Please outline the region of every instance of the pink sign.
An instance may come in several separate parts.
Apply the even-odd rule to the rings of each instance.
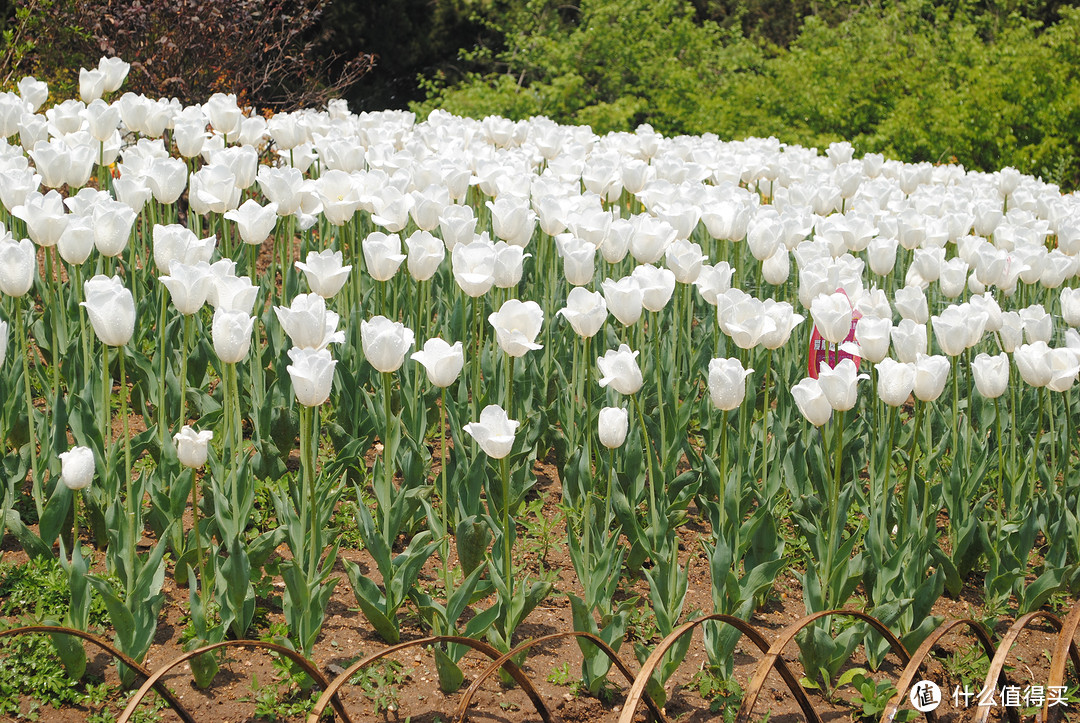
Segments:
[[[815,325],[813,329],[808,352],[808,373],[813,378],[818,378],[821,364],[834,368],[842,359],[851,359],[858,368],[861,361],[860,357],[847,351],[839,350],[836,344],[830,343],[823,337]],[[858,320],[863,316],[858,310],[853,310],[851,328],[844,342],[855,343],[855,331]]]

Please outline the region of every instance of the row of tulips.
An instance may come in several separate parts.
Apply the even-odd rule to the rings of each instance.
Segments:
[[[436,112],[423,123],[404,113],[351,114],[342,104],[262,119],[223,94],[191,107],[129,94],[107,101],[122,63],[107,58],[75,99],[39,111],[49,92],[31,78],[0,98],[0,310],[0,432],[6,488],[0,522],[32,555],[59,556],[72,581],[68,624],[85,627],[91,590],[106,600],[120,648],[139,660],[154,636],[166,568],[189,586],[194,645],[249,634],[265,573],[282,578],[290,644],[309,655],[318,638],[340,561],[364,618],[389,642],[400,638],[402,605],[412,604],[435,633],[483,636],[509,651],[517,628],[552,590],[553,576],[524,566],[515,551],[534,460],[555,453],[571,557],[582,590],[570,596],[575,627],[622,645],[636,601],[616,594],[627,579],[641,575],[661,635],[680,624],[688,578],[678,530],[693,517],[704,521],[715,611],[749,617],[794,560],[808,612],[844,606],[862,583],[868,607],[914,647],[935,627],[931,605],[982,566],[987,602],[1030,611],[1080,580],[1072,388],[1080,371],[1079,206],[1056,188],[1016,173],[968,174],[960,167],[899,164],[834,143],[824,154],[767,140],[663,139],[647,127],[603,137],[541,119],[471,121]],[[808,676],[826,686],[859,642],[875,666],[886,652],[879,640],[858,626],[835,630],[823,622],[798,641]],[[346,496],[356,501],[356,527],[378,575],[339,555],[338,510]],[[712,664],[730,675],[735,637],[728,627],[705,631]],[[611,662],[584,642],[582,679],[599,692]],[[460,686],[462,647],[435,651],[443,688]],[[120,585],[90,574],[81,539],[94,542]],[[676,645],[656,671],[657,698],[687,650]],[[439,592],[424,592],[416,581],[432,555],[441,567]],[[81,675],[82,648],[56,642],[70,672]],[[192,666],[201,685],[213,678],[217,662],[207,655]],[[137,552],[147,531],[154,541],[148,554]],[[1042,532],[1041,563],[1028,564]]]

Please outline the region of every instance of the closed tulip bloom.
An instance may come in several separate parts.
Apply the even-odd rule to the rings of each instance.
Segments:
[[[722,331],[729,336],[740,349],[751,349],[762,343],[763,339],[770,339],[778,330],[777,320],[766,313],[763,302],[747,295],[729,307],[719,302],[717,306],[718,321]]]
[[[1014,311],[1008,311],[1001,314],[1002,323],[998,333],[998,339],[1003,351],[1007,353],[1014,353],[1023,341],[1023,321],[1018,312]]]
[[[197,432],[189,425],[184,425],[179,433],[173,436],[176,445],[178,458],[182,465],[191,469],[199,469],[205,465],[208,455],[208,445],[213,437],[213,432],[208,430]]]
[[[631,326],[639,320],[643,309],[643,295],[637,279],[631,275],[615,281],[606,278],[601,285],[608,310],[625,326]]]
[[[48,97],[48,84],[31,76],[26,76],[19,81],[17,85],[20,98],[27,103],[32,113],[36,113],[40,107]]]
[[[345,339],[344,332],[338,330],[339,315],[332,311],[327,310],[325,299],[315,293],[299,295],[293,299],[289,307],[274,306],[275,314],[295,347],[313,349],[324,349],[331,343],[344,343]]]
[[[629,251],[630,242],[635,229],[630,219],[613,219],[606,237],[599,248],[606,262],[611,264],[620,263]]]
[[[34,274],[36,267],[36,256],[34,246],[28,238],[16,242],[9,234],[0,235],[0,292],[6,295],[14,297],[20,297],[27,293],[33,284]]]
[[[1062,319],[1067,325],[1075,327],[1080,325],[1080,289],[1074,289],[1067,287],[1062,287],[1060,293],[1060,303]]]
[[[293,347],[287,354],[292,362],[287,368],[297,401],[302,405],[308,407],[317,407],[328,400],[332,385],[336,362],[327,349],[302,349]]]
[[[167,205],[176,202],[188,185],[188,167],[181,159],[167,158],[155,158],[147,169],[145,180],[151,191],[156,201]]]
[[[477,298],[488,292],[495,282],[495,253],[494,244],[482,237],[468,244],[457,244],[452,251],[452,269],[455,280],[466,295]]]
[[[523,302],[517,299],[509,299],[495,312],[489,315],[488,320],[495,330],[498,344],[509,356],[522,357],[527,351],[541,349],[542,345],[536,344],[535,339],[541,329],[543,321],[543,312],[540,306],[534,301]]]
[[[744,369],[740,360],[736,358],[717,358],[710,361],[708,369],[708,383],[710,395],[713,406],[720,410],[727,411],[735,409],[742,403],[745,397],[746,389],[745,379],[755,370]]]
[[[494,244],[495,252],[495,262],[493,274],[494,278],[494,285],[499,288],[513,288],[519,284],[523,273],[524,260],[532,255],[525,253],[523,247],[500,241]]]
[[[625,408],[613,407],[605,407],[600,410],[598,420],[598,431],[601,444],[609,449],[616,449],[624,444],[628,430],[628,412]]]
[[[471,206],[452,204],[444,208],[440,215],[439,230],[444,243],[447,249],[452,252],[457,245],[471,243],[474,239],[477,220]]]
[[[575,286],[583,286],[592,282],[595,266],[596,246],[569,233],[557,235],[556,240],[558,252],[563,260],[564,275],[568,283]]]
[[[860,349],[860,356],[877,365],[887,357],[890,348],[892,324],[890,318],[879,318],[864,316],[856,323],[855,337]]]
[[[369,321],[362,321],[361,326],[362,347],[365,357],[378,372],[394,372],[401,366],[408,351],[414,344],[414,333],[399,322],[394,322],[384,316],[377,316]]]
[[[223,217],[236,223],[243,243],[251,245],[261,245],[273,231],[277,221],[277,206],[273,202],[263,206],[253,199],[248,199],[236,209],[226,212]]]
[[[846,411],[852,409],[857,401],[857,381],[868,376],[864,374],[858,374],[856,364],[849,358],[843,358],[835,367],[821,366],[818,380],[822,391],[825,395],[831,407],[837,411]]]
[[[971,364],[972,371],[976,387],[981,395],[990,399],[998,398],[1006,391],[1009,379],[1009,356],[1003,352],[993,356],[983,353],[978,354]]]
[[[877,237],[870,241],[866,250],[868,260],[872,272],[878,275],[883,276],[891,274],[895,265],[898,240],[894,238]]]
[[[568,294],[566,307],[557,311],[556,315],[562,316],[569,322],[575,333],[584,338],[589,338],[595,335],[601,329],[607,318],[608,314],[607,306],[603,296],[600,292],[591,292],[582,287],[576,287]]]
[[[319,252],[309,251],[305,262],[298,261],[293,264],[298,270],[303,271],[311,291],[326,299],[332,298],[339,292],[348,279],[352,266],[342,264],[343,256],[341,252],[328,249]]]
[[[673,273],[677,282],[686,284],[695,282],[701,272],[703,264],[706,259],[699,244],[683,239],[679,239],[672,243],[665,252],[665,264]]]
[[[929,356],[920,353],[915,361],[916,376],[913,390],[915,397],[924,402],[931,402],[937,399],[944,389],[949,371],[950,363],[947,357],[939,355]]]
[[[492,226],[494,235],[512,245],[522,247],[526,246],[531,238],[536,222],[536,215],[529,207],[527,201],[518,199],[511,196],[501,196],[493,202],[489,201],[485,204],[491,211]]]
[[[111,201],[97,204],[93,211],[94,245],[102,255],[109,257],[119,256],[126,249],[137,214],[129,207],[123,203]]]
[[[508,418],[507,412],[498,405],[489,405],[482,410],[479,421],[466,424],[463,428],[478,444],[487,455],[494,459],[501,459],[507,456],[511,452],[519,422]]]
[[[1045,341],[1037,341],[1030,344],[1022,344],[1015,350],[1014,357],[1017,368],[1023,381],[1032,387],[1045,387],[1050,383],[1052,376],[1050,361],[1051,350]]]
[[[412,353],[410,358],[424,366],[429,381],[433,386],[444,388],[456,381],[459,376],[464,364],[463,345],[459,340],[452,345],[439,338],[435,337],[426,341],[422,350]]]
[[[181,314],[186,315],[197,313],[205,303],[208,291],[213,280],[208,262],[201,261],[194,265],[188,265],[175,260],[170,267],[170,275],[159,277],[161,282],[169,291],[174,305]]]
[[[855,310],[863,317],[871,317],[888,319],[892,319],[892,308],[889,302],[886,293],[882,290],[876,288],[870,291],[862,293],[854,305]]]
[[[898,362],[891,358],[887,357],[876,362],[874,367],[878,374],[878,396],[886,404],[893,407],[899,407],[906,403],[914,388],[916,373],[916,369],[913,363]]]
[[[956,298],[962,293],[967,282],[969,266],[962,258],[953,258],[943,264],[940,274],[939,285],[943,295],[949,298]]]
[[[94,247],[94,230],[92,217],[72,216],[66,224],[57,244],[57,249],[62,259],[70,265],[80,265],[86,261]]]
[[[767,283],[775,285],[780,285],[786,282],[790,275],[790,254],[785,247],[779,247],[774,254],[762,262],[762,276]]]
[[[677,235],[676,229],[666,222],[646,214],[639,214],[631,219],[634,225],[630,243],[630,252],[639,264],[652,264],[663,258],[667,248],[675,239]]]
[[[223,363],[239,363],[247,357],[251,343],[251,337],[255,322],[255,318],[243,310],[230,310],[220,306],[215,311],[212,324],[212,339],[215,353]]]
[[[843,293],[839,292],[827,295],[823,294],[815,297],[811,304],[811,315],[815,324],[822,336],[830,343],[840,344],[850,335],[853,311],[849,298]]]
[[[814,426],[819,427],[826,423],[830,418],[833,410],[827,398],[822,390],[818,379],[807,377],[802,380],[790,390],[801,414]]]
[[[1053,333],[1052,319],[1041,304],[1035,304],[1019,310],[1019,314],[1023,324],[1024,335],[1029,343],[1040,341],[1049,343]]]
[[[70,219],[69,215],[65,213],[63,199],[57,191],[51,190],[44,195],[36,191],[31,191],[27,193],[22,203],[11,208],[12,215],[24,221],[30,238],[38,246],[49,247],[57,244]]]
[[[942,351],[949,356],[958,356],[966,350],[969,333],[968,325],[970,315],[958,306],[950,306],[943,311],[941,315],[932,317],[934,335]]]
[[[407,267],[410,274],[416,281],[427,281],[436,273],[445,256],[445,247],[442,241],[434,236],[427,230],[417,230],[404,240],[407,248]]]
[[[61,480],[68,489],[73,491],[86,489],[91,485],[95,472],[95,459],[91,449],[83,446],[76,446],[65,452],[59,454],[61,462]]]
[[[927,330],[925,324],[919,324],[909,319],[904,319],[890,331],[894,351],[900,362],[915,362],[917,357],[927,353],[928,345]]]
[[[401,253],[401,242],[397,233],[389,235],[381,232],[374,232],[362,241],[362,246],[366,269],[375,280],[382,281],[388,281],[393,278],[401,264],[407,257]]]
[[[233,274],[219,276],[215,274],[210,290],[207,296],[207,301],[216,309],[223,309],[231,311],[241,311],[249,315],[253,313],[256,299],[260,288],[252,284],[248,276],[238,277]],[[214,275],[216,263],[211,266],[211,273]]]
[[[920,324],[925,324],[929,319],[927,300],[922,289],[917,286],[907,286],[896,291],[894,298],[894,306],[903,319],[910,319]]]
[[[133,335],[135,320],[135,308],[133,296],[130,290],[124,287],[119,276],[107,277],[100,274],[84,283],[85,301],[80,304],[85,307],[97,337],[106,345],[116,347],[125,345]]]
[[[610,350],[596,360],[602,376],[599,381],[600,387],[610,387],[621,394],[633,394],[640,390],[643,384],[642,373],[636,359],[640,351],[632,351],[628,345],[622,343],[618,350]]]
[[[667,305],[673,294],[676,281],[675,275],[668,269],[655,267],[650,264],[638,265],[631,274],[636,279],[642,294],[642,304],[645,309],[654,312],[660,311]]]

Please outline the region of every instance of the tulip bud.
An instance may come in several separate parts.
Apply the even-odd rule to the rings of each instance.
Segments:
[[[27,293],[33,284],[36,267],[36,256],[34,246],[28,238],[17,242],[9,235],[0,236],[0,292],[6,295],[14,297],[20,297]]]
[[[878,397],[888,405],[894,407],[900,407],[908,400],[914,388],[916,371],[914,364],[910,363],[898,362],[891,358],[886,357],[875,363],[875,368],[878,373]]]
[[[829,342],[833,344],[842,344],[850,333],[853,312],[851,304],[847,296],[842,291],[827,295],[819,295],[811,302],[811,316],[821,335]]]
[[[184,425],[179,433],[173,436],[176,445],[178,458],[183,466],[193,469],[199,469],[205,465],[208,454],[208,444],[213,437],[213,432],[206,430],[196,433],[190,425]]]
[[[275,314],[295,347],[311,349],[324,349],[331,343],[344,343],[345,339],[344,332],[338,330],[339,314],[327,310],[325,300],[315,293],[296,296],[289,307],[274,307]]]
[[[250,347],[255,318],[243,310],[230,310],[223,307],[218,307],[215,312],[212,324],[212,339],[215,352],[223,363],[239,363],[247,357]]]
[[[410,274],[416,281],[425,281],[430,279],[437,271],[445,256],[445,248],[444,243],[425,230],[417,230],[404,241],[408,250],[407,267]]]
[[[301,405],[309,407],[319,406],[327,401],[331,390],[336,360],[332,359],[329,351],[325,349],[302,349],[293,347],[287,354],[293,363],[287,367],[297,400]]]
[[[61,467],[61,480],[67,488],[73,491],[85,489],[91,485],[95,472],[95,462],[92,450],[82,446],[76,446],[66,452],[60,453]]]
[[[397,370],[403,362],[406,354],[414,342],[414,333],[399,322],[394,322],[384,316],[377,316],[369,321],[361,322],[362,347],[365,357],[378,372],[392,372]]]
[[[857,380],[867,378],[866,374],[858,375],[856,365],[850,358],[843,358],[833,367],[822,365],[819,371],[818,381],[821,389],[832,408],[837,411],[847,411],[853,408],[857,401]]]
[[[611,407],[605,407],[600,410],[598,420],[598,431],[601,444],[609,449],[616,449],[624,444],[628,429],[628,413],[625,408]]]
[[[712,403],[717,409],[727,411],[735,409],[744,401],[746,390],[745,379],[755,370],[744,369],[740,360],[736,358],[717,358],[710,361],[708,369],[708,385]]]
[[[542,345],[536,344],[535,339],[541,328],[543,321],[543,311],[535,301],[522,302],[517,299],[509,299],[495,312],[489,315],[488,320],[495,330],[498,344],[511,357],[522,357],[527,351],[541,349]]]
[[[831,418],[832,407],[822,390],[818,379],[806,377],[791,389],[792,395],[802,415],[815,426],[820,427]]]
[[[625,326],[631,326],[639,320],[643,309],[643,295],[637,279],[631,275],[615,281],[606,278],[601,285],[608,310]]]
[[[976,387],[981,395],[989,399],[994,399],[1001,396],[1007,389],[1009,378],[1009,362],[1008,355],[1003,352],[993,356],[983,353],[978,354],[971,365]]]
[[[924,402],[931,402],[937,399],[944,389],[950,365],[947,357],[938,355],[930,356],[919,354],[915,361],[916,374],[913,392],[918,399]]]
[[[93,328],[99,339],[107,346],[119,347],[125,345],[133,336],[135,320],[135,308],[133,296],[130,290],[123,286],[119,276],[107,277],[100,274],[84,283],[85,302],[81,302],[81,306],[85,307]]]

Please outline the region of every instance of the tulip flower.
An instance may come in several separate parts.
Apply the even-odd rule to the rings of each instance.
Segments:
[[[34,276],[37,265],[34,247],[29,239],[15,241],[10,234],[0,235],[0,292],[10,297],[20,297],[26,294],[33,284]]]
[[[601,387],[609,386],[617,392],[628,395],[633,394],[640,390],[643,384],[642,372],[636,360],[640,351],[633,351],[625,344],[621,344],[618,350],[610,350],[596,360],[602,376],[599,382]]]
[[[760,344],[768,350],[777,350],[787,343],[793,330],[806,319],[803,315],[795,314],[791,304],[787,302],[777,302],[771,298],[764,300],[762,307],[763,311],[773,322],[776,330],[763,334],[760,338]]]
[[[894,306],[903,319],[909,319],[919,324],[925,324],[929,319],[927,300],[922,289],[917,286],[907,286],[897,290],[894,296]]]
[[[666,222],[646,214],[640,214],[632,218],[633,228],[633,234],[630,241],[630,252],[639,264],[654,264],[665,255],[667,248],[675,239],[677,235],[676,229]]]
[[[205,303],[207,294],[213,279],[208,262],[201,261],[194,265],[188,265],[178,261],[173,261],[170,268],[170,275],[159,277],[160,282],[169,290],[174,305],[179,312],[184,315],[189,315],[197,313]]]
[[[892,407],[899,407],[906,403],[914,388],[916,373],[916,369],[913,363],[898,362],[891,358],[886,357],[875,363],[875,369],[878,373],[878,381],[877,390],[879,398],[886,404]]]
[[[731,288],[730,283],[734,270],[727,262],[721,262],[713,266],[703,264],[699,274],[694,283],[699,293],[706,302],[712,305],[716,305],[718,296]]]
[[[736,358],[717,358],[710,361],[708,369],[708,383],[710,395],[713,406],[720,410],[729,411],[738,408],[745,398],[746,388],[745,379],[755,370],[751,369],[744,369],[741,361]]]
[[[91,449],[83,446],[76,446],[65,452],[59,454],[61,462],[61,480],[66,487],[73,491],[86,489],[92,484],[96,469],[94,455]]]
[[[71,217],[65,212],[63,199],[57,191],[51,190],[43,195],[35,190],[30,190],[24,197],[20,204],[10,207],[12,215],[24,221],[30,238],[37,246],[48,247],[57,244]]]
[[[595,270],[595,263],[596,247],[592,244],[576,237],[572,234],[561,234],[556,237],[558,253],[562,257],[564,275],[568,283],[575,286],[583,286],[592,282]]]
[[[598,431],[601,444],[608,449],[616,449],[624,444],[628,430],[628,412],[625,408],[613,407],[605,407],[600,410],[598,418]]]
[[[253,199],[248,199],[237,208],[226,212],[223,217],[236,223],[243,243],[250,245],[261,245],[273,231],[277,221],[277,205],[271,202],[264,207]]]
[[[601,329],[608,316],[607,306],[603,296],[600,292],[591,292],[582,287],[576,287],[568,294],[566,307],[557,311],[556,315],[562,316],[569,322],[575,333],[584,338],[591,338]]]
[[[811,302],[811,315],[816,326],[823,337],[832,344],[841,344],[850,335],[853,310],[849,299],[844,293],[839,292],[827,295],[819,295]]]
[[[485,203],[491,211],[492,226],[494,235],[511,245],[522,247],[527,245],[532,236],[536,221],[536,215],[529,207],[527,202],[510,196],[501,196],[493,202],[489,201]]]
[[[380,232],[374,232],[362,241],[362,247],[367,271],[375,280],[385,282],[393,278],[401,264],[406,259],[405,255],[400,253],[401,249],[400,237],[396,233],[390,235]]]
[[[1052,319],[1041,304],[1035,304],[1019,310],[1019,314],[1022,322],[1024,335],[1029,344],[1040,341],[1049,343],[1053,332],[1053,326]]]
[[[124,286],[119,276],[107,277],[103,275],[98,275],[84,283],[85,301],[79,304],[85,308],[97,336],[106,346],[119,347],[125,345],[133,336],[135,320],[135,306],[131,291]]]
[[[470,243],[455,245],[452,251],[452,269],[455,280],[464,293],[476,299],[489,291],[495,281],[495,253],[494,244],[482,237]]]
[[[971,367],[976,387],[981,395],[989,399],[997,399],[1007,390],[1009,378],[1009,356],[1003,352],[993,356],[983,353],[978,354],[972,362]]]
[[[418,230],[409,236],[405,241],[408,250],[407,267],[410,274],[416,281],[427,281],[436,273],[445,256],[445,248],[444,243],[425,230]]]
[[[859,346],[861,356],[872,363],[877,364],[884,360],[888,354],[890,345],[892,325],[890,318],[876,318],[864,315],[856,324],[855,338]]]
[[[494,285],[499,288],[513,288],[519,284],[523,273],[524,259],[532,256],[530,254],[526,254],[523,247],[514,245],[499,240],[495,245]]]
[[[766,313],[763,302],[753,297],[746,296],[731,306],[717,305],[718,322],[722,331],[729,336],[740,349],[753,349],[765,339],[772,339],[779,331],[777,319]]]
[[[390,373],[397,370],[403,362],[406,354],[414,342],[414,333],[399,322],[394,322],[384,316],[377,316],[369,321],[362,321],[361,326],[362,347],[365,357],[378,372]]]
[[[327,310],[325,299],[315,293],[297,295],[289,307],[274,306],[274,312],[295,347],[318,350],[324,349],[331,343],[344,343],[345,339],[344,332],[338,330],[339,314]]]
[[[94,247],[94,226],[92,217],[72,216],[67,221],[57,244],[57,249],[62,259],[71,266],[78,266],[86,261]]]
[[[918,355],[927,353],[928,347],[927,332],[925,324],[919,324],[909,319],[904,319],[892,329],[890,333],[894,350],[899,361],[913,363]]]
[[[305,262],[298,261],[293,264],[297,269],[303,272],[312,292],[326,299],[334,297],[341,289],[348,279],[352,265],[342,266],[343,256],[341,252],[327,249],[320,252],[309,252]]]
[[[932,317],[932,321],[935,339],[943,352],[950,357],[954,357],[963,353],[968,346],[969,331],[970,315],[966,313],[958,306],[950,306],[943,311],[941,315]]]
[[[521,357],[528,351],[541,349],[542,345],[536,344],[535,339],[541,328],[543,321],[543,311],[535,301],[522,302],[517,299],[509,299],[495,312],[489,315],[488,320],[495,330],[497,342],[504,352],[513,357]]]
[[[1049,358],[1049,364],[1051,372],[1051,379],[1046,387],[1052,391],[1060,393],[1067,391],[1073,386],[1080,371],[1080,362],[1075,351],[1069,348],[1056,348],[1051,350]]]
[[[185,227],[178,224],[166,225],[154,225],[152,233],[154,260],[159,271],[168,274],[172,260],[177,260],[190,265],[203,261],[209,262],[216,244],[216,237],[212,236],[199,240],[194,233]]]
[[[631,275],[615,281],[606,278],[601,285],[608,310],[625,326],[631,326],[639,320],[643,309],[643,295],[637,279]]]
[[[178,458],[182,465],[191,469],[199,469],[205,465],[208,455],[208,443],[213,439],[213,432],[208,430],[197,432],[189,425],[184,425],[179,433],[173,436],[176,445]]]
[[[464,358],[462,342],[458,341],[451,345],[438,337],[427,339],[422,350],[412,353],[409,357],[424,366],[429,381],[433,386],[444,388],[456,381],[462,371],[464,363]]]
[[[1001,312],[1001,325],[998,331],[998,337],[1002,350],[1007,353],[1013,353],[1021,344],[1023,340],[1023,321],[1018,312],[1014,311]]]
[[[807,376],[791,389],[792,395],[802,415],[814,426],[819,427],[826,423],[831,417],[833,409],[823,391],[818,380]]]
[[[289,350],[288,355],[292,363],[287,368],[297,400],[304,407],[318,407],[327,401],[331,390],[336,360],[332,359],[329,351],[325,349],[295,348]]]
[[[876,237],[870,241],[866,250],[871,271],[877,275],[884,276],[892,273],[895,265],[898,242],[897,238]]]
[[[453,252],[458,245],[466,245],[472,243],[474,239],[477,220],[471,206],[450,204],[440,214],[439,230],[444,243],[448,251]]]
[[[928,356],[924,354],[919,354],[914,362],[916,373],[913,392],[917,399],[924,402],[932,402],[940,396],[944,389],[950,367],[948,358],[940,355]]]
[[[243,310],[232,310],[219,306],[215,311],[212,324],[212,340],[215,352],[219,359],[225,364],[235,364],[244,360],[249,353],[251,342],[251,337],[255,322],[255,318]]]
[[[843,412],[854,408],[857,401],[857,381],[868,377],[864,374],[858,374],[856,365],[850,358],[843,358],[833,368],[823,364],[819,371],[819,386],[833,410]]]
[[[661,311],[672,297],[676,281],[674,273],[665,268],[658,268],[648,264],[638,265],[633,271],[632,275],[641,290],[643,307],[653,312]]]
[[[494,459],[501,459],[505,457],[511,452],[519,422],[508,418],[507,414],[499,405],[489,405],[482,410],[479,421],[466,424],[463,428],[479,445],[488,456]]]
[[[677,282],[687,284],[695,282],[701,273],[702,267],[706,259],[699,244],[691,242],[685,239],[679,239],[671,244],[665,252],[665,264],[673,273]]]
[[[767,283],[774,285],[780,285],[785,283],[788,279],[790,275],[790,254],[785,248],[779,247],[774,254],[762,262],[762,276]]]

